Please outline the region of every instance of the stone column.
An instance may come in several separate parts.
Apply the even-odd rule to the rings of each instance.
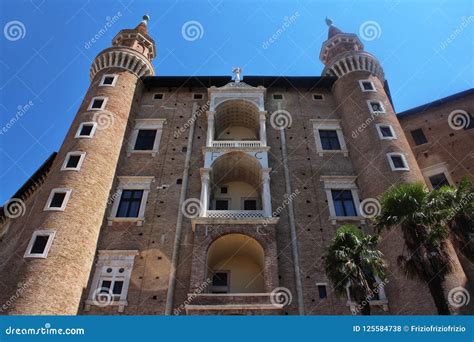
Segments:
[[[215,124],[215,120],[214,117],[215,113],[214,111],[207,111],[208,124],[207,131],[207,142],[206,146],[209,147],[213,146],[212,145],[212,141],[214,140]]]
[[[262,186],[262,205],[265,218],[266,217],[272,217],[271,193],[270,190],[270,173],[271,169],[269,168],[265,168],[261,170]]]
[[[210,190],[210,169],[202,168],[200,169],[201,177],[201,184],[202,182],[201,191],[201,199],[200,197],[201,205],[201,211],[200,216],[203,217],[207,217],[207,212],[209,208]]]
[[[260,126],[260,140],[263,146],[265,146],[267,145],[266,132],[266,111],[261,111],[260,114],[259,118]]]

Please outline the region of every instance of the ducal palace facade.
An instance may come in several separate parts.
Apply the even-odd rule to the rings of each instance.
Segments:
[[[357,35],[343,32],[328,20],[329,34],[318,55],[325,67],[321,76],[296,77],[274,76],[243,76],[239,67],[227,76],[154,76],[155,43],[147,29],[147,16],[136,28],[120,30],[109,47],[98,54],[90,68],[90,85],[59,151],[53,154],[3,207],[0,222],[0,314],[53,315],[349,315],[357,310],[348,284],[347,296],[337,296],[325,272],[325,254],[338,226],[349,222],[369,234],[375,230],[364,204],[377,205],[375,199],[393,184],[422,181],[431,189],[446,184],[456,185],[465,175],[473,180],[474,92],[473,88],[396,115],[381,62],[366,50]],[[398,256],[408,254],[400,229],[393,229],[382,234],[379,247],[388,265],[387,278],[370,302],[373,314],[437,314],[436,306],[426,283],[409,277],[397,263]],[[448,251],[455,269],[447,280],[452,288],[474,284],[474,266],[450,244]]]

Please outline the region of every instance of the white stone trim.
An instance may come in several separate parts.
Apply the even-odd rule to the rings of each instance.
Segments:
[[[60,170],[63,171],[78,171],[80,170],[85,158],[86,154],[86,152],[80,151],[71,151],[73,152],[68,152],[65,158],[61,168]],[[80,157],[78,163],[75,167],[67,167],[67,164],[71,156],[78,156]]]
[[[24,254],[24,258],[47,258],[50,249],[53,242],[54,237],[56,233],[56,231],[52,230],[44,230],[40,229],[33,232],[33,234],[30,240],[26,250]],[[39,254],[35,254],[31,253],[31,250],[33,246],[37,236],[48,236],[48,240],[44,250],[43,253]]]
[[[447,163],[443,162],[443,163],[436,164],[425,168],[421,170],[422,173],[425,179],[425,181],[428,186],[432,191],[433,187],[429,178],[436,175],[440,174],[444,174],[447,180],[450,185],[455,185],[455,183],[452,178],[450,172],[449,172]]]
[[[94,135],[97,128],[97,122],[81,122],[77,131],[76,130],[75,138],[93,138]],[[82,129],[84,125],[92,125],[92,129],[91,130],[90,135],[82,135],[80,134]]]
[[[396,152],[392,152],[386,154],[392,171],[406,171],[410,170],[408,163],[404,154],[402,153]],[[405,165],[405,167],[401,168],[396,168],[394,165],[392,158],[392,156],[399,156],[402,158],[403,162]]]
[[[142,225],[145,218],[145,213],[146,205],[149,193],[151,188],[151,184],[156,179],[152,176],[119,176],[118,179],[119,181],[116,192],[113,195],[113,204],[111,210],[111,215],[107,219],[110,226],[114,221],[119,222],[136,222],[138,226]],[[143,190],[143,195],[141,200],[139,212],[137,217],[116,217],[117,214],[123,190]]]
[[[382,101],[376,100],[367,100],[367,103],[369,110],[370,113],[375,115],[382,114],[386,113],[386,110],[384,105]],[[372,102],[377,102],[379,104],[382,109],[381,111],[374,111],[372,108],[371,103],[374,103]]]
[[[378,133],[379,138],[382,140],[393,140],[397,139],[397,136],[394,129],[393,130],[393,126],[389,124],[376,124],[376,128]],[[383,136],[382,132],[380,128],[380,127],[384,126],[382,127],[387,127],[390,129],[392,136],[390,137]]]
[[[346,158],[348,155],[348,151],[342,130],[340,123],[340,120],[336,119],[314,119],[310,120],[313,124],[313,133],[315,138],[316,150],[321,158],[324,154],[339,153],[343,153]],[[341,149],[339,150],[324,150],[322,146],[321,139],[319,132],[319,130],[335,130],[338,138]]]
[[[93,278],[91,284],[88,298],[85,303],[85,311],[89,311],[92,304],[97,306],[98,302],[95,297],[99,291],[101,283],[105,280],[113,283],[116,281],[123,281],[123,285],[120,297],[116,298],[111,297],[110,306],[118,306],[118,311],[123,313],[124,307],[128,305],[127,296],[134,264],[135,256],[139,254],[138,250],[98,250],[98,257]],[[118,270],[124,269],[122,273]],[[109,268],[112,272],[107,272]]]
[[[115,87],[117,81],[119,76],[118,74],[104,74],[101,79],[99,86],[102,87]],[[104,79],[108,77],[114,77],[112,84],[104,84]]]
[[[360,204],[359,190],[355,184],[356,176],[321,176],[321,180],[324,184],[324,189],[326,194],[329,210],[329,219],[333,225],[340,221],[360,221],[363,225],[365,222],[365,218],[361,215],[359,210]],[[355,209],[357,216],[337,216],[332,195],[332,190],[349,190],[351,191]]]
[[[362,92],[377,92],[377,90],[374,84],[371,80],[367,79],[363,79],[358,81]],[[372,89],[365,89],[363,83],[364,83],[367,82],[371,84]]]
[[[127,153],[128,156],[133,153],[150,154],[154,157],[156,156],[159,150],[160,143],[163,129],[163,125],[166,123],[166,119],[135,119],[135,125],[131,133],[131,137]],[[135,150],[134,148],[138,136],[139,130],[156,130],[155,140],[152,150]]]
[[[64,211],[66,207],[72,192],[72,189],[66,188],[55,188],[51,190],[51,191],[43,211]],[[61,207],[50,207],[52,199],[56,193],[65,193],[65,196],[63,201]]]
[[[102,96],[96,96],[92,98],[88,107],[88,111],[99,111],[104,110],[108,101],[108,97]],[[103,100],[102,106],[99,108],[92,108],[93,104],[95,100]]]

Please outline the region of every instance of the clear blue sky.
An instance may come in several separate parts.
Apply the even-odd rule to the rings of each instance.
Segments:
[[[59,0],[2,0],[0,6],[0,22],[2,30],[0,38],[0,129],[3,133],[0,137],[0,205],[16,191],[53,151],[57,151],[75,114],[89,83],[89,68],[92,60],[101,50],[109,46],[113,37],[121,28],[135,28],[144,13],[151,15],[150,32],[157,44],[158,56],[154,62],[157,75],[231,75],[232,66],[243,66],[243,75],[320,75],[323,67],[318,58],[321,45],[327,36],[326,16],[330,17],[341,30],[359,34],[360,26],[369,21],[375,21],[380,27],[374,40],[364,40],[366,50],[378,57],[383,66],[390,85],[396,109],[400,111],[473,87],[474,73],[474,6],[473,0],[421,1],[382,0],[374,1],[326,1],[194,0],[184,1],[162,0],[150,1],[128,0],[111,1]],[[201,38],[190,42],[182,37],[182,25],[189,21],[198,21],[203,29]],[[105,35],[89,48],[84,47],[114,15],[119,17]],[[265,50],[262,45],[292,16],[296,17],[282,35]],[[16,114],[20,105],[24,107],[31,101],[33,105],[10,127],[5,127]],[[11,21],[20,21],[20,35],[15,35],[15,24]],[[441,47],[452,34],[455,39]]]

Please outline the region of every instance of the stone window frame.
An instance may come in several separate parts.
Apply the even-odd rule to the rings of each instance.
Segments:
[[[24,254],[24,258],[40,258],[44,259],[47,258],[48,254],[53,242],[56,232],[55,230],[44,229],[40,229],[34,231]],[[37,237],[38,236],[48,236],[48,240],[44,249],[43,253],[39,254],[35,254],[31,253],[34,243]]]
[[[406,158],[405,154],[400,152],[391,152],[386,154],[390,167],[392,171],[409,171],[410,169],[409,165]],[[402,159],[405,166],[406,167],[400,168],[395,167],[395,166],[392,159],[393,156],[400,156]]]
[[[377,92],[377,90],[374,83],[371,80],[367,79],[361,79],[363,80],[359,80],[358,82],[362,92]],[[372,89],[365,89],[364,87],[364,83],[367,82],[371,84]]]
[[[90,121],[92,122],[81,122],[79,126],[77,132],[76,130],[75,138],[78,138],[83,139],[81,138],[87,139],[91,139],[94,137],[97,127],[97,122]],[[84,125],[92,125],[92,127],[91,131],[89,135],[82,135],[80,134]]]
[[[285,99],[285,95],[282,93],[273,93],[272,96],[272,100],[277,101],[284,101]],[[280,99],[275,99],[275,95],[280,95],[283,97]]]
[[[86,152],[82,151],[72,151],[67,153],[63,163],[60,170],[63,171],[80,171],[81,168],[86,156]],[[68,162],[71,156],[80,156],[78,163],[75,167],[67,167]]]
[[[390,124],[380,123],[375,125],[377,130],[378,136],[380,139],[381,140],[394,140],[398,139],[398,138],[392,125]],[[383,136],[382,132],[380,128],[381,126],[386,127],[388,127],[390,130],[392,135],[391,137],[387,137]]]
[[[374,275],[375,281],[380,285],[378,293],[379,299],[368,300],[370,306],[382,306],[383,310],[386,311],[388,310],[388,298],[385,291],[385,283],[378,276]],[[350,293],[350,281],[345,285],[346,291],[347,301],[346,305],[349,306],[352,313],[356,315],[357,311],[356,308],[359,304],[352,300]]]
[[[105,110],[108,101],[108,97],[104,96],[96,96],[91,99],[91,100],[88,107],[88,111],[100,111]],[[92,108],[93,104],[95,100],[103,100],[102,106],[99,108]]]
[[[312,100],[315,101],[319,102],[324,101],[325,101],[325,97],[324,94],[320,93],[313,93],[312,96]],[[317,95],[321,96],[321,99],[317,99],[316,100],[315,95]]]
[[[348,157],[348,151],[347,147],[342,130],[342,128],[340,124],[341,120],[337,119],[314,119],[310,120],[313,124],[313,133],[315,138],[316,150],[320,158],[326,154],[343,153],[344,157]],[[319,130],[335,130],[338,138],[341,149],[339,150],[324,150],[322,146]]]
[[[113,203],[111,208],[110,215],[107,219],[108,221],[108,225],[111,226],[115,222],[136,222],[137,226],[142,226],[145,219],[146,206],[150,190],[151,190],[151,183],[154,182],[155,178],[154,176],[118,176],[118,181],[117,188],[114,194],[112,195],[113,199]],[[116,217],[117,214],[123,190],[143,190],[143,194],[140,205],[139,213],[137,217]]]
[[[442,163],[432,165],[421,170],[422,173],[426,183],[430,189],[430,190],[434,190],[430,180],[429,181],[429,177],[443,173],[447,180],[450,185],[455,185],[455,183],[452,178],[450,173],[448,170],[447,163]]]
[[[45,205],[43,210],[46,211],[65,211],[65,209],[69,201],[72,192],[72,188],[53,188],[50,193],[47,201]],[[63,201],[61,207],[50,207],[53,198],[56,193],[65,193],[65,196]]]
[[[386,109],[385,106],[382,101],[376,100],[368,100],[366,101],[368,106],[369,110],[370,113],[375,115],[384,114],[386,113]],[[374,111],[372,108],[371,104],[372,102],[376,102],[381,106],[382,110],[383,111]]]
[[[85,311],[89,311],[92,305],[100,307],[109,306],[118,306],[118,312],[123,312],[126,305],[128,305],[127,297],[131,279],[135,258],[139,254],[139,250],[99,250],[96,265],[89,292],[88,298],[85,302]],[[118,300],[115,300],[110,292],[104,295],[106,304],[102,304],[100,298],[97,298],[101,288],[99,287],[103,280],[119,280],[123,281],[122,291]],[[119,269],[124,268],[123,275],[118,275],[113,269]],[[106,272],[110,267],[113,272]]]
[[[352,221],[360,221],[361,224],[365,224],[365,218],[361,215],[360,210],[360,202],[359,190],[355,183],[357,176],[321,176],[321,180],[323,183],[324,190],[326,194],[327,201],[329,210],[329,219],[334,226],[337,222]],[[350,190],[351,192],[357,216],[336,216],[336,212],[332,195],[332,190]]]
[[[203,100],[205,98],[205,94],[203,93],[193,93],[192,95],[192,99],[195,100]],[[203,97],[199,98],[196,98],[196,95],[200,95]]]
[[[104,74],[101,79],[100,83],[99,84],[100,87],[115,87],[116,84],[119,76],[118,74]],[[104,81],[106,77],[114,77],[112,84],[104,84]]]
[[[159,151],[160,144],[163,131],[163,126],[166,122],[166,119],[135,119],[135,124],[133,130],[132,130],[127,152],[127,156],[130,156],[132,154],[151,154],[152,157],[155,157]],[[152,150],[136,150],[134,149],[138,136],[139,130],[156,130],[155,140]]]

